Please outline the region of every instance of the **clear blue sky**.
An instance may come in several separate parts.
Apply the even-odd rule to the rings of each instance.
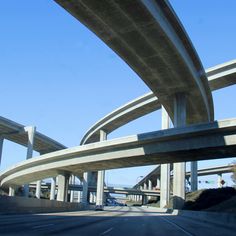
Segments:
[[[88,128],[105,115],[125,103],[149,91],[143,82],[123,61],[92,33],[53,1],[12,0],[1,2],[0,15],[0,60],[1,98],[0,103],[2,116],[25,125],[37,125],[37,130],[60,142],[69,147],[79,145],[81,139]],[[236,49],[235,45],[236,39],[236,0],[223,1],[219,0],[197,0],[193,1],[183,0],[170,0],[172,5],[187,31],[202,61],[204,69],[236,58]],[[120,137],[160,129],[160,112],[154,112],[115,131],[108,138]],[[234,105],[236,98],[236,86],[214,92],[215,119],[231,118],[236,116]],[[139,176],[148,173],[155,166],[108,171],[106,179],[109,183],[120,184],[134,184]],[[21,146],[5,141],[4,146],[1,170],[25,159],[26,149]],[[233,159],[221,159],[223,160],[199,162],[199,167],[231,163]],[[215,180],[215,176],[202,178]],[[225,176],[228,182],[230,180],[229,176]]]

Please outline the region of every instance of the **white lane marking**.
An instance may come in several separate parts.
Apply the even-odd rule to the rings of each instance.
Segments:
[[[109,229],[100,234],[100,235],[104,235],[108,233],[113,230],[113,228],[109,228]]]
[[[32,229],[35,229],[42,228],[54,225],[55,224],[48,224],[44,225],[40,225],[32,227]]]
[[[185,230],[181,227],[175,223],[163,217],[161,217],[161,219],[167,222],[176,227],[186,234],[186,235],[190,236],[194,236],[194,234],[192,234]]]

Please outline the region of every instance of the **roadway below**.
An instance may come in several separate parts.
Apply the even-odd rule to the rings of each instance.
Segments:
[[[4,235],[85,235],[109,235],[114,236],[127,235],[131,234],[137,236],[142,235],[146,235],[150,236],[154,235],[167,236],[195,236],[202,236],[206,235],[223,236],[234,235],[235,229],[231,228],[222,222],[222,224],[210,223],[199,218],[199,219],[181,216],[158,212],[152,208],[132,207],[117,207],[105,207],[105,211],[88,211],[66,212],[59,213],[37,214],[13,215],[0,215],[0,234]]]

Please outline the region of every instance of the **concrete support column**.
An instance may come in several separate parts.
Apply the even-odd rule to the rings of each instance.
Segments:
[[[58,177],[58,188],[57,197],[57,201],[63,201],[67,202],[68,200],[68,192],[69,178],[69,174],[59,174]]]
[[[160,177],[157,177],[157,179],[156,188],[160,189]]]
[[[104,184],[105,174],[104,176],[105,172],[103,171],[98,171],[98,175],[97,188],[97,194],[96,205],[99,206],[103,206],[104,202]]]
[[[173,168],[173,208],[176,209],[181,209],[183,206],[185,198],[185,180],[186,164],[184,163],[174,163]],[[174,101],[174,127],[178,127],[185,126],[186,124],[186,95],[182,93],[178,93],[180,94],[176,94]]]
[[[95,192],[90,192],[90,202],[92,203],[96,203],[96,201]]]
[[[98,170],[97,185],[97,192],[96,196],[97,194],[96,201],[96,206],[98,206],[102,208],[103,208],[104,202],[104,185],[105,175],[105,171],[103,170],[99,171]],[[100,141],[103,141],[107,139],[107,137],[106,133],[102,130],[100,130]]]
[[[138,195],[138,202],[142,201],[141,200],[141,195]]]
[[[0,165],[1,167],[1,162],[2,156],[3,144],[4,140],[1,136],[0,138]]]
[[[10,186],[9,189],[9,196],[15,196],[15,188]]]
[[[89,173],[87,172],[86,171],[83,175],[83,181],[82,179],[83,186],[82,199],[82,203],[86,205],[88,204],[88,183]]]
[[[143,190],[147,190],[147,184],[145,182],[143,185]]]
[[[82,201],[82,192],[80,191],[78,191],[78,200],[77,198],[78,203],[81,203]]]
[[[50,196],[50,200],[55,200],[55,196],[56,182],[56,178],[54,177],[52,178],[51,179],[51,183]]]
[[[152,190],[153,187],[152,182],[151,180],[148,180],[148,190]]]
[[[191,191],[197,191],[198,189],[198,172],[197,174],[198,168],[198,163],[197,161],[193,161],[192,163],[191,161]]]
[[[41,191],[41,180],[38,180],[36,184],[36,195],[35,193],[36,198],[40,199]]]
[[[28,134],[28,143],[27,152],[26,159],[28,159],[32,158],[33,154],[34,139],[36,130],[36,127],[32,126],[28,126],[30,127],[25,127],[24,129]]]
[[[75,184],[75,176],[73,175],[71,175],[70,180],[70,184],[74,186]],[[74,196],[74,191],[72,190],[70,190],[70,202],[73,202]]]
[[[223,187],[222,182],[222,174],[218,174],[218,176],[217,174],[218,178],[217,182],[218,188],[222,188]]]
[[[28,136],[28,143],[27,150],[26,159],[28,159],[32,158],[33,154],[34,138],[36,130],[36,127],[32,126],[27,126],[29,127],[24,127],[25,132],[27,132]],[[24,186],[24,196],[28,197],[29,195],[29,186],[30,185],[26,184]]]
[[[144,200],[144,196],[142,192],[143,188],[144,187],[140,185],[140,187],[139,187],[141,192],[140,199],[140,200],[143,205]]]
[[[160,189],[160,207],[163,208],[167,205],[169,204],[170,196],[170,164],[161,164],[161,174],[160,178],[161,182],[159,187]],[[162,129],[169,129],[170,127],[170,119],[168,114],[164,107],[162,105]],[[157,187],[158,189],[158,186]]]
[[[96,203],[96,192],[94,192],[92,193],[93,197],[93,203]]]
[[[153,187],[152,182],[151,180],[148,180],[148,190],[152,190]],[[151,196],[148,196],[148,200],[152,199],[151,198]]]
[[[143,195],[143,202],[142,200],[143,204],[147,204],[148,200],[147,202],[147,196],[145,195]],[[147,187],[147,183],[144,183],[143,188],[143,190],[147,190],[148,188]]]

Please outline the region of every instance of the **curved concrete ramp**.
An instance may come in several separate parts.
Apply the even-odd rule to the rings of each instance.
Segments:
[[[204,70],[198,57],[185,31],[173,10],[167,1],[156,1],[152,0],[138,1],[130,1],[118,0],[114,1],[106,0],[55,0],[59,4],[91,30],[121,57],[140,77],[160,100],[161,104],[163,104],[171,118],[173,118],[174,108],[174,99],[177,93],[183,93],[187,94],[187,123],[195,123],[212,121],[214,118],[214,114],[212,96]]]
[[[88,130],[84,136],[81,141],[81,145],[99,141],[100,139],[100,130],[104,131],[108,134],[120,127],[136,119],[152,112],[161,108],[160,102],[156,96],[152,92],[144,95],[135,99],[113,111],[100,120],[96,123]],[[207,78],[208,76],[209,85],[212,91],[230,86],[236,84],[236,59],[228,62],[215,66],[206,70]]]
[[[1,185],[19,185],[37,180],[43,178],[55,176],[61,173],[69,172],[76,175],[82,172],[108,169],[129,167],[156,164],[169,163],[198,160],[222,158],[235,156],[236,152],[236,119],[232,119],[215,122],[165,130],[148,133],[86,145],[71,148],[43,155],[23,162],[5,171],[0,174]]]

